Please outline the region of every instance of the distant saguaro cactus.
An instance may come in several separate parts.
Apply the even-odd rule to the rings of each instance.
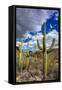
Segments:
[[[21,69],[20,67],[22,73],[22,67],[23,69],[22,63],[22,59],[21,61],[22,57],[22,52],[23,54],[22,50],[23,46],[23,42],[20,42],[19,49],[19,68],[21,65]]]
[[[23,42],[21,42],[19,46],[20,56],[20,60],[22,56],[22,54]]]
[[[52,52],[53,45],[54,47],[55,39],[52,39],[52,43],[49,49],[46,48],[46,23],[44,23],[44,27],[43,40],[43,48],[40,46],[39,41],[40,40],[37,40],[37,44],[39,49],[42,50],[43,54],[43,73],[44,77],[43,75],[43,80],[47,80],[47,52],[48,54],[51,50]]]
[[[28,36],[27,48],[26,54],[27,60],[26,68],[28,71],[29,68],[30,59],[29,61],[30,54],[29,49],[29,38]]]
[[[28,38],[27,47],[27,51],[25,52],[27,52],[26,56],[29,57],[29,36]]]
[[[21,71],[21,73],[24,67],[24,61],[25,63],[25,69],[28,70],[29,62],[29,54],[30,56],[29,49],[29,38],[28,36],[27,48],[26,54],[26,58],[24,60],[24,56],[22,55],[24,55],[22,50],[23,46],[23,41],[20,42],[19,49],[19,53],[20,51],[19,56],[19,66],[22,66],[20,67]]]

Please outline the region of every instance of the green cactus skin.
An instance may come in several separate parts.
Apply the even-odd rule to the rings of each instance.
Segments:
[[[27,47],[26,55],[27,59],[26,70],[28,71],[29,70],[29,66],[30,60],[29,61],[30,56],[29,49],[29,42],[28,40]],[[29,41],[29,36],[28,39]]]
[[[23,43],[22,41],[19,46],[19,50],[21,54],[22,53]]]
[[[22,49],[23,47],[23,42],[21,42],[19,46],[19,53],[20,51],[19,58],[19,64],[18,64],[20,68],[21,70],[21,74],[24,66],[23,65],[22,56],[23,58],[23,53]],[[29,55],[30,57],[29,48],[29,43],[28,41],[27,45],[26,58],[27,58],[26,65],[26,70],[28,70],[29,64]],[[28,38],[29,40],[29,37]],[[21,66],[22,67],[20,67],[20,66]]]
[[[26,50],[27,55],[25,56],[29,57],[29,42],[28,40],[27,47],[27,52]],[[29,41],[29,36],[28,39]]]
[[[43,73],[44,77],[43,75],[43,80],[47,80],[47,73],[48,75],[47,68],[47,52],[48,54],[51,50],[52,52],[53,45],[54,47],[55,39],[52,40],[52,43],[49,49],[46,49],[46,23],[44,23],[44,30],[43,43],[43,50],[39,43],[39,40],[37,40],[37,44],[39,49],[42,50],[43,54]]]
[[[23,42],[21,42],[19,46],[20,58],[21,60],[22,54]]]
[[[19,50],[20,54],[19,55],[19,66],[21,70],[21,74],[22,72],[23,66],[22,63],[22,59],[21,61],[22,57],[22,52],[23,54],[22,50],[23,46],[23,42],[21,42],[19,46]],[[21,68],[20,66],[21,64]]]

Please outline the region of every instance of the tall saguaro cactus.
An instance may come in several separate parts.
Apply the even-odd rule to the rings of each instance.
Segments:
[[[46,23],[44,23],[44,27],[43,40],[43,48],[40,46],[39,41],[40,40],[37,40],[37,44],[39,49],[42,50],[43,54],[43,73],[44,77],[43,75],[43,80],[47,80],[47,53],[51,51],[52,51],[53,45],[54,47],[55,39],[52,39],[52,41],[51,45],[49,49],[46,48]]]

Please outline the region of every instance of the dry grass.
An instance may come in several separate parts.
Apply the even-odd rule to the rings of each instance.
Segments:
[[[31,53],[29,57],[26,56],[26,53],[22,53],[22,57],[23,58],[19,59],[19,53],[20,52],[16,51],[16,82],[22,82],[37,81],[42,81],[43,79],[43,56],[42,52]],[[47,65],[48,69],[48,80],[57,80],[58,78],[58,71],[59,63],[58,59],[59,61],[58,53],[58,49],[54,49],[53,51],[48,54],[48,67]]]

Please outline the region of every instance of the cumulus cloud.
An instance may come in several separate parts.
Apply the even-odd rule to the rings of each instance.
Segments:
[[[33,9],[21,8],[17,8],[16,11],[16,46],[17,46],[21,43],[20,39],[24,40],[23,41],[23,50],[25,51],[27,48],[27,42],[29,41],[29,44],[30,50],[34,51],[39,50],[37,44],[37,40],[39,40],[40,46],[43,47],[43,35],[41,31],[42,31],[41,28],[45,21],[46,23],[48,20],[49,19],[53,16],[51,15],[54,15],[54,12],[56,12],[56,10],[49,10],[45,9],[47,10],[43,9]],[[46,41],[46,46],[47,48],[50,47],[52,39],[53,38],[55,38],[55,47],[58,47],[58,33],[56,29],[54,29],[51,31],[52,28],[54,28],[54,27],[51,23],[49,29],[50,29],[49,33],[46,35],[47,43]],[[56,13],[56,15],[54,19],[59,19],[57,18],[58,14]],[[29,36],[29,40],[28,39]]]
[[[32,31],[40,31],[41,30],[41,26],[49,17],[50,19],[50,17],[54,12],[54,10],[49,10],[39,9],[35,9],[21,8],[16,8],[16,36],[19,37],[23,37],[26,32],[29,31],[27,32]]]

